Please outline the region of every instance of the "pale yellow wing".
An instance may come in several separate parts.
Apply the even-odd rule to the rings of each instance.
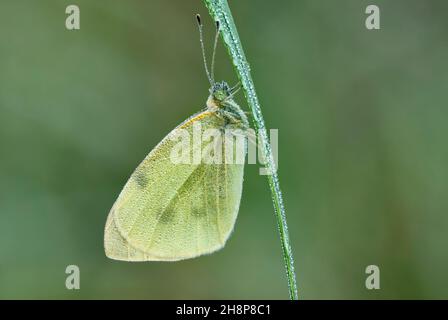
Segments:
[[[215,251],[223,247],[233,229],[239,208],[242,190],[244,164],[174,164],[170,158],[171,150],[177,142],[170,139],[181,128],[192,134],[194,122],[200,121],[203,129],[212,128],[223,128],[224,121],[213,112],[205,111],[188,120],[172,131],[159,145],[154,148],[132,174],[109,213],[105,229],[105,250],[108,257],[113,259],[131,261],[173,261],[195,257]],[[234,152],[246,152],[241,149]]]

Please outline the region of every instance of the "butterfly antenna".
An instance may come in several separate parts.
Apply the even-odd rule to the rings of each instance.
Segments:
[[[220,26],[219,21],[216,21],[216,32],[214,42],[212,58],[211,67],[211,78],[214,83],[214,74],[215,62],[215,58],[217,46],[219,36]]]
[[[211,86],[213,86],[214,83],[209,71],[207,65],[205,50],[203,38],[203,31],[201,19],[199,14],[197,14],[196,17],[197,20],[200,37],[200,41],[203,58],[204,65],[207,77],[209,81]]]

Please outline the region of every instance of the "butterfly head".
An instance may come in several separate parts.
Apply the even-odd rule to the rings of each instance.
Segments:
[[[210,89],[210,95],[206,104],[210,107],[210,106],[221,107],[225,101],[231,98],[231,90],[227,83],[223,81],[221,82],[215,82]]]
[[[216,100],[220,102],[224,101],[224,100],[230,96],[230,88],[226,82],[222,81],[223,82],[218,82],[214,83],[212,87],[210,89],[210,93],[213,97]]]

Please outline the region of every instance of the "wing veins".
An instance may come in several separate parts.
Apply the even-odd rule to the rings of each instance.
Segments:
[[[162,213],[158,216],[153,230],[148,244],[145,248],[145,250],[148,250],[151,246],[153,242],[153,236],[158,227],[160,223],[160,220],[164,214],[165,215],[168,211],[168,210],[175,199],[177,199],[179,195],[179,190],[190,180],[192,173],[196,171],[200,166],[201,165],[198,165],[189,176],[185,181],[178,189],[175,194],[169,201],[168,205],[163,209],[162,208]],[[203,180],[206,170],[198,180],[199,181]]]

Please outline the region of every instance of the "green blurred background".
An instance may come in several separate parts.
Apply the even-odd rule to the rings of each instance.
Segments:
[[[223,250],[215,254],[177,263],[125,263],[106,259],[103,249],[103,228],[109,210],[134,167],[173,127],[203,107],[209,90],[203,68],[194,14],[202,13],[209,49],[215,28],[200,0],[100,1],[1,0],[0,9],[0,298],[42,298],[75,299],[83,298],[194,299],[287,299],[288,294],[282,256],[266,177],[258,175],[259,166],[247,165],[241,208],[234,233]],[[230,3],[252,71],[268,127],[279,129],[279,173],[284,194],[301,298],[307,299],[448,298],[448,170],[448,99],[448,2],[444,0],[422,0],[370,1],[346,0],[234,1]],[[232,84],[237,80],[225,49],[220,43],[216,75]],[[364,27],[366,5],[376,3],[381,9],[381,31],[369,31]],[[70,4],[80,5],[81,30],[65,30],[65,7]],[[70,291],[65,288],[65,268],[72,263],[81,268],[81,289]],[[381,289],[370,291],[365,288],[365,266],[377,264],[381,271]],[[237,101],[248,111],[242,94]]]

